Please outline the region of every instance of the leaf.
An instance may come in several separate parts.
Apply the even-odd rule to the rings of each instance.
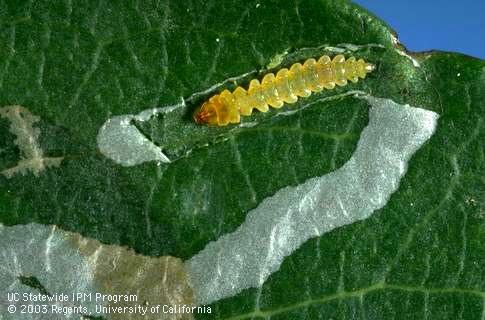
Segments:
[[[407,52],[384,23],[356,5],[341,1],[306,1],[293,3],[220,1],[216,2],[93,2],[86,4],[67,2],[1,3],[0,106],[21,105],[40,120],[33,125],[39,129],[38,144],[43,157],[62,158],[60,165],[45,168],[37,177],[31,171],[8,178],[0,174],[0,223],[11,225],[33,222],[55,225],[102,242],[127,246],[142,254],[156,256],[169,255],[187,259],[224,234],[232,232],[245,220],[247,212],[283,187],[299,185],[309,178],[324,175],[342,166],[354,152],[360,133],[367,124],[367,104],[350,98],[348,91],[357,90],[440,113],[436,135],[410,160],[408,172],[386,206],[364,221],[343,227],[307,242],[288,258],[260,289],[250,289],[213,305],[215,313],[196,316],[201,319],[236,319],[265,318],[278,319],[355,318],[387,319],[392,317],[442,319],[477,318],[483,314],[485,294],[485,223],[483,210],[485,62],[455,53],[430,52],[417,54]],[[335,54],[335,48],[375,63],[378,67],[366,80],[300,100],[296,105],[246,119],[257,124],[246,128],[207,128],[194,125],[189,115],[201,100],[232,85],[230,78],[245,86],[249,79],[261,75],[282,58],[279,67],[324,54]],[[150,163],[124,168],[99,153],[96,140],[100,127],[112,116],[138,113],[151,108],[178,105],[183,97],[186,106],[175,113],[160,114],[144,122],[134,122],[141,132],[177,160],[169,165]],[[22,156],[7,117],[0,117],[0,172],[17,164]],[[285,117],[279,114],[292,109],[299,111]]]

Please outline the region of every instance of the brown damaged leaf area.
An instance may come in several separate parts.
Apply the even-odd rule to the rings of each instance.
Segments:
[[[143,256],[130,249],[114,245],[105,245],[96,240],[85,238],[75,233],[68,233],[68,239],[73,245],[93,266],[93,280],[97,287],[106,294],[115,295],[134,295],[138,296],[138,301],[134,302],[119,301],[118,303],[111,303],[106,305],[113,307],[127,307],[139,304],[146,306],[164,305],[168,307],[178,307],[184,305],[188,307],[194,307],[193,291],[190,285],[184,265],[181,259],[169,256],[155,257]],[[170,313],[148,314],[144,315],[122,313],[124,314],[111,314],[110,319],[168,319],[172,320],[179,319],[193,319],[193,315],[189,313]]]
[[[34,123],[38,122],[40,118],[34,115],[25,107],[17,105],[0,107],[0,117],[10,120],[10,132],[16,136],[15,143],[19,148],[21,152],[21,157],[16,166],[9,168],[0,171],[5,177],[10,178],[18,174],[25,174],[30,171],[38,178],[40,173],[49,167],[56,167],[60,165],[63,159],[62,157],[44,157],[43,151],[40,147],[38,142],[40,131],[38,128],[34,127]]]

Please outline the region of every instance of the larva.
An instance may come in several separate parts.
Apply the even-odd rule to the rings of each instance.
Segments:
[[[224,126],[230,123],[240,123],[240,116],[250,116],[254,108],[264,113],[268,111],[268,105],[274,108],[281,108],[284,103],[293,104],[301,97],[307,97],[313,92],[318,92],[324,89],[333,89],[335,85],[344,86],[350,81],[355,83],[360,78],[365,78],[367,73],[372,72],[375,68],[374,64],[367,63],[362,59],[357,60],[353,56],[347,59],[342,55],[337,55],[332,59],[325,54],[316,61],[312,58],[307,60],[303,64],[295,63],[289,69],[285,68],[279,70],[276,75],[269,73],[264,76],[261,83],[256,79],[251,80],[247,91],[239,86],[232,92],[226,89],[222,92],[211,97],[198,108],[194,114],[194,119],[196,123],[212,126]]]

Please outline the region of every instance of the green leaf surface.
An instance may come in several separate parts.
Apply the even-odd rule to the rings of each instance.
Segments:
[[[261,288],[246,290],[234,297],[213,304],[213,314],[196,316],[203,319],[480,319],[485,313],[485,285],[484,140],[485,62],[465,55],[439,52],[407,53],[384,22],[348,1],[223,1],[170,1],[78,2],[72,1],[0,2],[0,106],[21,105],[41,119],[33,125],[40,129],[39,144],[45,157],[64,157],[60,167],[49,167],[38,176],[28,173],[7,178],[0,174],[0,223],[11,225],[33,222],[51,224],[107,243],[125,245],[145,255],[168,255],[188,259],[218,237],[233,231],[243,222],[248,211],[285,186],[293,186],[341,167],[351,156],[368,118],[368,105],[348,94],[355,90],[434,111],[440,115],[436,133],[412,159],[398,190],[385,207],[366,220],[338,229],[309,241],[292,254]],[[247,85],[250,79],[308,58],[336,54],[334,48],[376,64],[377,69],[362,81],[302,99],[296,104],[243,119],[253,126],[210,128],[195,125],[190,116],[196,106],[212,94],[237,85]],[[184,101],[183,108],[133,124],[176,161],[170,164],[147,163],[132,167],[122,167],[100,153],[95,140],[102,124],[112,116],[138,113],[146,109],[170,107]],[[0,118],[0,172],[15,165],[22,156],[7,118]]]

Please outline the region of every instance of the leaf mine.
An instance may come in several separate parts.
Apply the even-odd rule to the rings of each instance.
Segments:
[[[125,247],[103,244],[96,240],[83,237],[79,234],[63,231],[54,226],[47,226],[34,223],[9,227],[0,224],[0,264],[2,268],[0,279],[0,294],[6,297],[8,292],[56,295],[65,292],[69,297],[68,301],[54,302],[60,308],[79,306],[86,307],[84,315],[102,316],[108,319],[193,319],[193,313],[150,313],[142,314],[142,308],[132,311],[139,306],[146,308],[158,305],[176,308],[184,305],[186,310],[194,310],[193,292],[189,284],[185,268],[181,260],[172,256],[153,257],[140,255]],[[79,319],[79,313],[61,315],[50,312],[46,314],[37,314],[31,319]],[[89,299],[73,301],[72,294],[89,294]],[[105,312],[111,308],[124,308],[125,312],[117,313]],[[7,307],[5,299],[0,304],[0,313]],[[132,300],[124,298],[129,295],[136,296],[136,301]],[[33,278],[36,286],[26,285]]]
[[[16,166],[0,171],[5,177],[10,178],[17,174],[25,174],[30,171],[37,177],[39,176],[42,171],[49,167],[55,167],[59,166],[64,157],[44,157],[43,152],[38,141],[40,130],[34,127],[34,123],[38,122],[40,118],[34,115],[26,108],[18,105],[13,106],[7,106],[0,108],[0,117],[10,120],[10,132],[16,136],[14,142],[19,148],[21,153],[21,157]]]
[[[285,258],[291,254],[310,238],[317,237],[336,228],[368,218],[375,211],[385,206],[392,194],[398,189],[401,178],[405,175],[410,157],[434,134],[438,117],[436,113],[419,108],[397,104],[391,100],[368,96],[364,97],[370,104],[369,124],[363,131],[356,150],[349,161],[337,170],[323,176],[310,179],[295,187],[288,187],[281,189],[274,195],[263,200],[258,207],[248,213],[245,220],[237,230],[210,243],[200,252],[187,261],[186,265],[194,288],[197,303],[206,304],[235,295],[245,289],[262,286],[271,274],[277,271]]]

